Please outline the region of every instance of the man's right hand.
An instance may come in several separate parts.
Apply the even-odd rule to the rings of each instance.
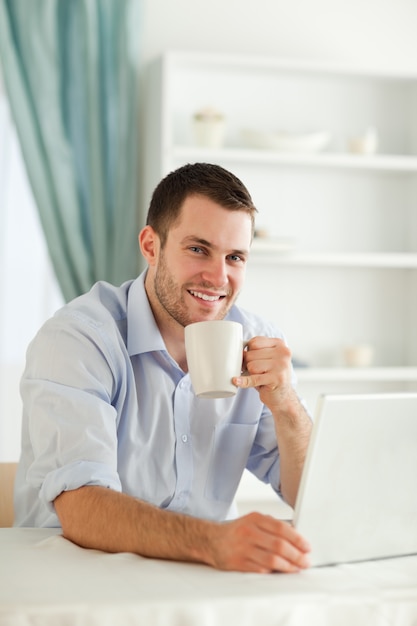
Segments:
[[[251,513],[232,521],[221,523],[218,528],[215,538],[215,545],[210,547],[215,560],[211,564],[218,569],[260,573],[267,573],[276,571],[288,573],[296,572],[309,567],[308,554],[310,548],[308,542],[288,523],[260,513]]]

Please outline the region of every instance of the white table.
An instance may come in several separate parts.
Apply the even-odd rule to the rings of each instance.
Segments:
[[[56,529],[0,529],[0,626],[44,626],[224,626],[312,626],[316,625],[343,626],[417,626],[417,556],[308,570],[300,574],[286,575],[280,574],[262,575],[221,572],[201,565],[147,559],[131,554],[110,554],[80,548],[64,539]]]

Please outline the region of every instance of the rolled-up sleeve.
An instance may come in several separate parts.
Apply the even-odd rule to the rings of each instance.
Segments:
[[[33,453],[32,463],[27,467],[26,481],[39,492],[39,497],[48,508],[52,508],[53,501],[63,491],[76,489],[84,485],[99,485],[121,491],[121,485],[117,470],[117,412],[111,401],[115,391],[114,363],[112,363],[111,352],[100,325],[86,328],[82,317],[66,317],[65,322],[59,316],[49,321],[37,335],[28,350],[27,367],[21,383],[21,391],[27,418],[28,433]]]

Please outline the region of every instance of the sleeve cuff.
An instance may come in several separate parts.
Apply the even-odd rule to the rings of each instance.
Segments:
[[[69,491],[77,489],[84,486],[100,486],[121,492],[122,488],[119,476],[106,465],[98,463],[86,461],[79,461],[57,469],[47,475],[42,485],[39,493],[39,497],[49,511],[54,511],[53,503],[56,497],[65,491]]]

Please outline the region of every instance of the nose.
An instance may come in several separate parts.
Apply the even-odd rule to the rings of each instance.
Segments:
[[[215,260],[213,257],[205,267],[202,273],[202,277],[205,282],[210,283],[213,287],[220,288],[227,284],[228,280],[227,267],[226,260],[222,258],[220,259],[216,258]]]

